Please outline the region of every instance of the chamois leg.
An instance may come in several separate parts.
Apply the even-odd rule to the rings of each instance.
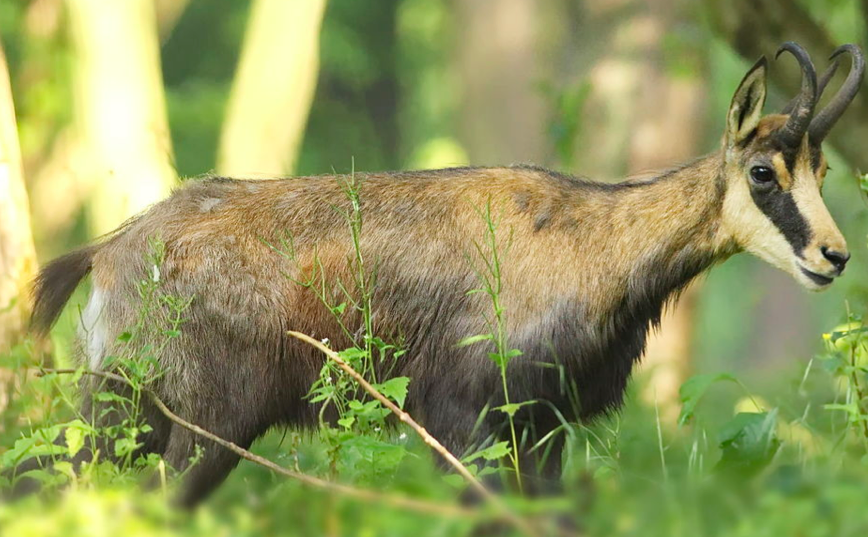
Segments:
[[[179,426],[174,425],[164,457],[168,464],[178,471],[184,473],[181,486],[177,499],[179,505],[189,508],[195,506],[207,497],[223,481],[239,462],[240,457],[222,446],[206,440]],[[217,435],[236,444],[245,449],[249,448],[255,438],[254,434],[231,438],[226,431],[217,431]],[[195,461],[197,447],[201,449],[201,457]]]
[[[163,458],[168,465],[183,475],[176,500],[180,506],[192,507],[202,501],[223,481],[239,462],[240,457],[231,451],[173,422]],[[268,424],[260,419],[255,405],[250,401],[235,400],[209,403],[205,397],[192,396],[188,399],[196,403],[193,408],[185,411],[176,411],[181,418],[200,427],[224,440],[231,442],[245,449],[249,448],[255,439],[267,430]]]
[[[522,478],[525,491],[529,496],[545,496],[559,494],[562,490],[561,476],[562,472],[562,455],[565,442],[564,434],[556,434],[532,452],[530,452],[536,441],[527,443],[520,456]]]

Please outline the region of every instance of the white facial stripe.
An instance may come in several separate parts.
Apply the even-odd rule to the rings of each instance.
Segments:
[[[781,232],[772,222],[756,205],[752,199],[747,181],[733,181],[730,185],[724,201],[724,221],[728,232],[735,240],[738,245],[776,267],[791,273],[794,255],[792,247]]]
[[[819,189],[813,177],[802,176],[797,178],[791,191],[794,200],[799,210],[810,227],[811,233],[811,239],[803,254],[805,261],[810,264],[809,269],[824,272],[828,269],[820,248],[824,246],[829,249],[842,252],[846,251],[846,242],[837,227],[820,195]]]

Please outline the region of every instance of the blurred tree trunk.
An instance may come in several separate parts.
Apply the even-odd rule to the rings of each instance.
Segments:
[[[185,10],[191,0],[154,0],[155,9],[159,40],[162,43],[168,39]]]
[[[542,162],[546,155],[545,124],[545,103],[538,87],[537,37],[538,7],[536,3],[523,0],[492,0],[485,2],[474,0],[456,0],[456,18],[460,25],[457,38],[456,56],[463,85],[463,109],[461,113],[460,138],[473,164],[506,164],[531,161]]]
[[[9,348],[22,338],[30,311],[30,297],[28,288],[36,270],[36,259],[31,230],[28,199],[24,184],[14,107],[4,52],[0,46],[0,353]]]
[[[705,118],[703,114],[706,90],[702,68],[705,63],[702,55],[681,43],[682,50],[664,49],[664,38],[673,34],[686,5],[680,0],[656,0],[649,2],[648,25],[648,41],[645,46],[646,60],[640,69],[637,109],[630,140],[629,171],[633,173],[673,166],[697,156],[701,152]],[[691,360],[697,293],[695,282],[684,292],[675,306],[665,311],[659,331],[650,338],[643,362],[643,368],[648,371],[650,378],[642,396],[647,403],[659,405],[660,416],[665,424],[675,426],[680,408],[679,390],[681,385],[692,372]]]
[[[704,103],[703,63],[701,53],[687,44],[678,42],[676,28],[687,5],[681,0],[655,0],[647,3],[590,0],[584,5],[589,39],[607,44],[597,62],[589,71],[590,93],[581,112],[586,123],[577,147],[579,172],[610,178],[641,174],[676,165],[696,156],[703,151]],[[650,337],[642,365],[649,378],[642,394],[644,400],[651,405],[658,404],[664,423],[674,424],[679,407],[678,390],[691,371],[691,358],[696,289],[693,285],[682,296],[676,306],[666,311],[660,329]]]
[[[705,91],[703,79],[698,73],[694,76],[670,77],[658,69],[642,77],[643,93],[639,106],[645,112],[640,115],[631,139],[630,167],[632,172],[671,166],[697,156],[701,149],[701,140],[705,119],[702,113]],[[683,293],[675,306],[665,311],[660,328],[649,340],[642,367],[649,371],[650,381],[642,394],[645,402],[658,404],[665,423],[675,425],[680,407],[679,390],[681,385],[692,373],[691,359],[698,285],[695,281]]]
[[[751,63],[764,54],[771,59],[782,42],[789,40],[796,41],[812,54],[819,73],[826,68],[825,58],[838,46],[821,23],[815,20],[799,3],[792,0],[711,0],[707,5],[713,25],[720,34],[741,55]],[[846,161],[863,172],[868,171],[868,153],[864,148],[864,140],[868,138],[868,93],[861,91],[829,134],[828,140]],[[777,63],[769,72],[770,80],[787,95],[796,95],[801,80],[795,61]],[[837,77],[842,78],[849,68],[849,62],[845,59]],[[868,1],[861,4],[864,17],[868,17]],[[835,82],[830,85],[828,93],[835,91]]]
[[[176,181],[162,81],[155,12],[153,0],[125,0],[121,2],[94,0],[67,0],[69,25],[75,55],[74,82],[75,105],[74,120],[77,133],[86,143],[87,168],[76,170],[78,177],[91,176],[93,183],[89,213],[90,229],[95,234],[106,233],[133,215],[165,197]]]
[[[287,1],[283,0],[256,0],[253,4],[237,72],[232,87],[225,124],[221,136],[217,166],[219,173],[236,176],[278,176],[291,172],[294,167],[310,109],[319,71],[319,36],[326,0]]]
[[[31,308],[29,286],[36,272],[36,257],[31,231],[28,200],[24,183],[16,121],[5,55],[0,45],[0,353],[4,353],[23,339]],[[9,395],[12,391],[15,380],[13,372],[0,367],[0,411],[7,407]]]

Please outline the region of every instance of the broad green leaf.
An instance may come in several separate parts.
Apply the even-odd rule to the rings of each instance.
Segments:
[[[769,464],[779,449],[781,442],[777,438],[775,434],[777,422],[777,408],[769,412],[757,413],[739,413],[731,421],[724,425],[719,435],[720,448],[722,452],[721,457],[715,468],[719,471],[734,471],[747,476],[753,476]]]
[[[143,444],[139,442],[136,442],[135,438],[118,438],[114,444],[114,451],[116,456],[122,458],[140,448]]]
[[[510,446],[508,441],[504,441],[493,444],[493,445],[478,451],[477,451],[461,460],[466,463],[471,462],[481,457],[486,460],[496,460],[508,455],[510,452]]]
[[[84,445],[84,431],[77,427],[70,427],[66,429],[65,440],[69,456],[74,457],[81,449]]]
[[[75,474],[72,463],[69,461],[57,461],[53,466],[54,471],[58,472],[66,476],[71,479],[75,479]]]
[[[737,382],[737,380],[733,375],[726,373],[717,373],[715,374],[706,374],[693,376],[681,385],[679,394],[682,405],[681,411],[678,420],[679,425],[684,425],[694,416],[695,409],[699,402],[711,385],[723,381]]]
[[[61,427],[58,424],[47,428],[34,431],[30,436],[16,440],[12,448],[4,452],[0,456],[0,466],[5,467],[13,466],[23,460],[28,459],[33,457],[61,455],[65,452],[64,446],[53,443],[59,436]]]
[[[400,408],[402,409],[408,392],[408,385],[411,380],[407,377],[396,377],[378,385],[377,388],[383,395],[395,401]]]
[[[339,425],[347,429],[351,428],[356,419],[354,415],[350,415],[339,419],[337,422]]]
[[[366,357],[366,350],[353,347],[344,350],[339,353],[339,356],[347,362],[350,363],[354,363]]]
[[[370,465],[374,463],[379,471],[395,469],[407,453],[403,446],[390,443],[365,435],[354,435],[342,442],[341,448],[343,463],[351,467],[356,465],[360,460]]]
[[[125,403],[130,400],[122,396],[113,392],[99,392],[94,395],[94,397],[97,401],[104,402],[118,402]]]

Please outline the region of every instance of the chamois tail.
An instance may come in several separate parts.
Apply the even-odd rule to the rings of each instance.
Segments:
[[[34,304],[31,319],[31,330],[40,335],[46,334],[57,319],[64,306],[80,282],[92,270],[94,253],[99,249],[99,245],[91,245],[69,253],[51,262],[41,270],[35,280],[33,289]]]

